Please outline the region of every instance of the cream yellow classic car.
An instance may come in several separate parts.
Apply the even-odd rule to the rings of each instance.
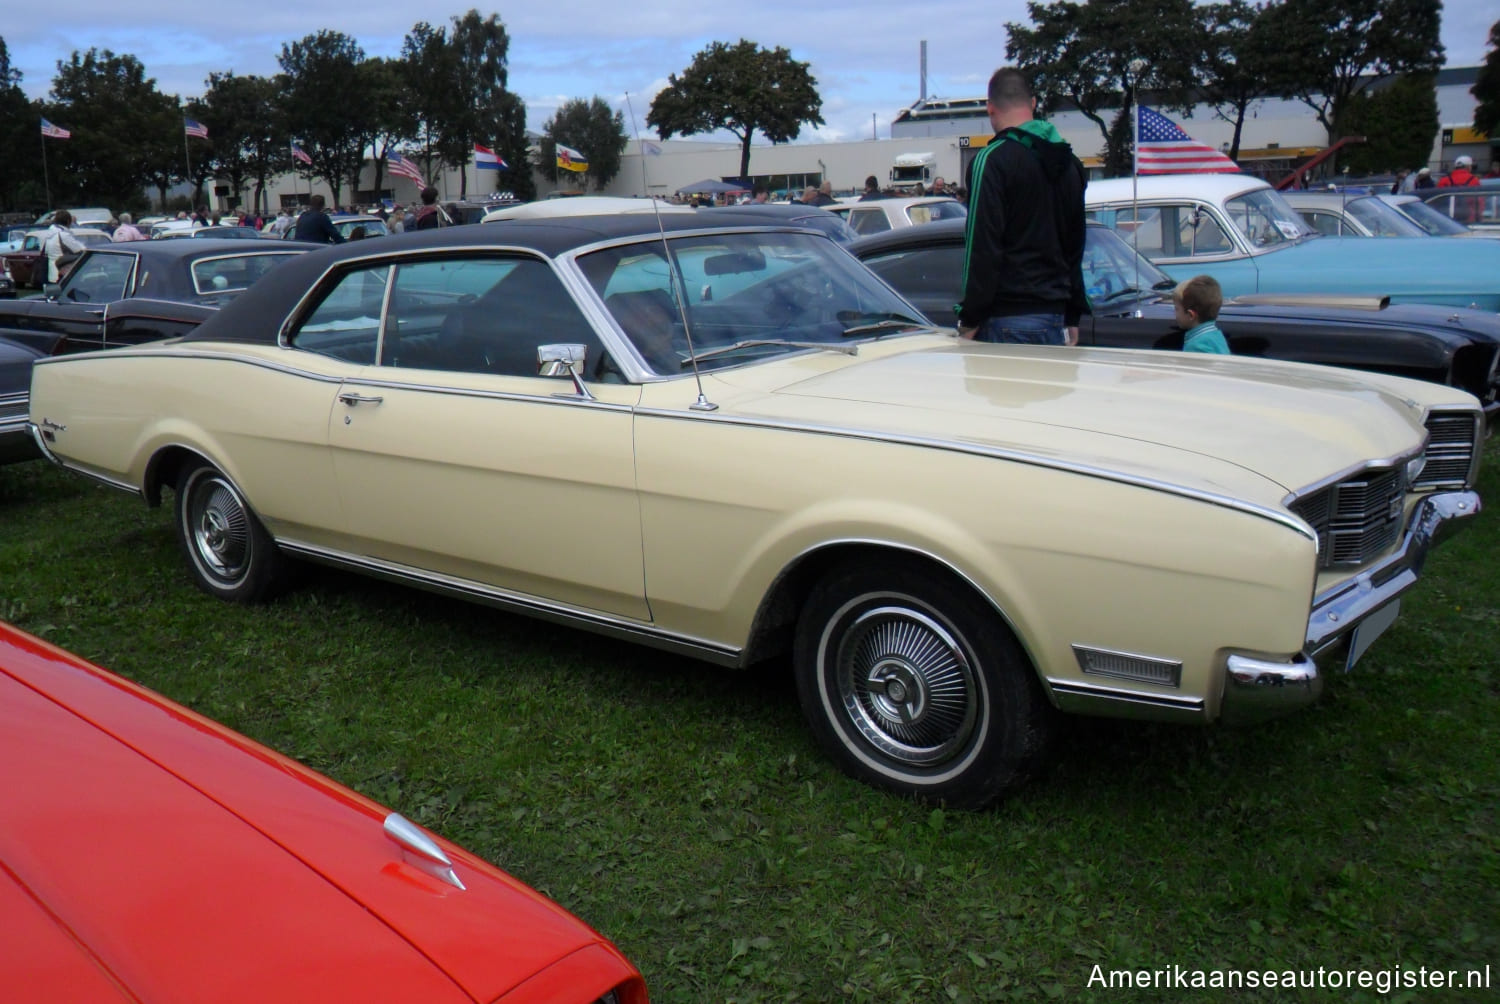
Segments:
[[[738,667],[790,657],[806,716],[819,741],[850,775],[940,804],[981,807],[1016,787],[1043,759],[1058,711],[1199,723],[1253,719],[1306,705],[1320,692],[1319,656],[1352,664],[1394,617],[1438,534],[1476,514],[1480,405],[1469,393],[1432,383],[1252,358],[975,344],[926,325],[917,311],[823,235],[739,217],[731,210],[679,216],[625,215],[451,228],[312,252],[282,266],[189,335],[164,343],[37,362],[29,427],[51,460],[159,504],[169,489],[188,571],[203,590],[228,600],[257,601],[280,586],[289,558],[328,563]]]

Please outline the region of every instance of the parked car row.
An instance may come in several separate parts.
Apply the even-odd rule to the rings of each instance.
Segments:
[[[1383,240],[1321,236],[1280,194],[1264,182],[1243,174],[1167,175],[1090,182],[1085,191],[1088,218],[1120,232],[1137,250],[1178,281],[1200,274],[1213,275],[1228,297],[1256,293],[1355,293],[1389,297],[1392,303],[1429,303],[1500,312],[1500,243],[1475,240],[1458,252],[1449,242],[1422,237],[1391,238]]]

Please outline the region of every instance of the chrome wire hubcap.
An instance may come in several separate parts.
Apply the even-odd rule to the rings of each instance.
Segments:
[[[249,561],[250,545],[247,514],[237,495],[228,485],[218,480],[206,480],[196,487],[190,512],[195,550],[205,569],[224,580],[233,580],[243,575]]]
[[[931,766],[949,761],[963,749],[975,731],[979,712],[974,666],[953,634],[925,613],[903,606],[880,606],[859,613],[844,634],[835,653],[834,672],[839,699],[853,727],[885,756],[913,766]]]

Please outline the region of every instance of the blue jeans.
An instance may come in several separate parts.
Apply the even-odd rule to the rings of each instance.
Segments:
[[[975,340],[987,342],[1054,345],[1064,345],[1066,341],[1062,313],[1037,313],[994,317],[989,318],[976,334]]]

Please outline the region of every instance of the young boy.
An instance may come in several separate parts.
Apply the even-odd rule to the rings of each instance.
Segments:
[[[1209,275],[1200,275],[1181,283],[1173,290],[1176,324],[1186,330],[1183,351],[1230,354],[1227,341],[1215,322],[1222,304],[1222,291],[1218,282]]]

